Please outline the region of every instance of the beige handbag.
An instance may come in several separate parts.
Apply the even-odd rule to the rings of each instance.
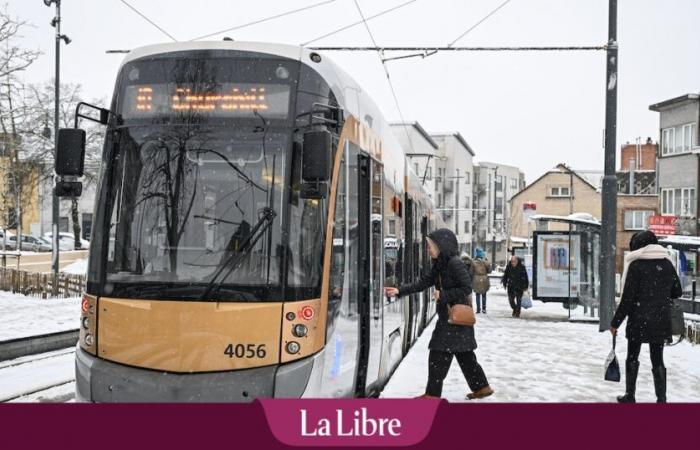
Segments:
[[[467,304],[456,304],[452,306],[448,305],[448,323],[455,325],[466,326],[474,326],[476,322],[476,318],[472,306],[472,296],[470,293],[467,297]],[[442,291],[442,285],[441,276],[439,276],[440,287]]]

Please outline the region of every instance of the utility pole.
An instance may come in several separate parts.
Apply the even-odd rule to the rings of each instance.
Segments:
[[[496,185],[498,165],[494,167],[493,190],[493,210],[492,233],[492,260],[491,262],[492,266],[492,270],[495,270],[496,266],[496,212],[497,214],[496,208],[497,192]]]
[[[55,71],[54,138],[54,161],[56,160],[58,149],[58,131],[60,126],[59,115],[60,89],[60,45],[62,39],[66,44],[70,44],[70,40],[66,35],[62,35],[60,30],[61,18],[60,5],[61,7],[61,0],[43,0],[45,5],[49,8],[54,2],[56,12],[51,24],[55,29]],[[54,176],[54,189],[52,193],[52,272],[54,276],[54,293],[56,293],[58,288],[56,279],[59,271],[59,240],[58,227],[60,202],[55,193],[55,173]]]
[[[615,173],[616,157],[616,126],[617,104],[618,69],[617,16],[617,0],[609,0],[609,17],[606,72],[606,109],[605,132],[605,159],[602,199],[602,221],[601,250],[599,271],[600,283],[600,312],[599,331],[606,331],[609,327],[614,313],[615,303],[615,287],[614,283],[616,230],[617,182]]]

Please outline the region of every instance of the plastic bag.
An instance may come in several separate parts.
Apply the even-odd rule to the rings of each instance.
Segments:
[[[621,374],[619,365],[618,361],[616,357],[615,349],[616,345],[616,334],[613,337],[613,346],[606,360],[605,365],[605,374],[604,379],[607,381],[620,382],[621,378]]]
[[[532,307],[532,301],[529,292],[525,292],[522,297],[521,300],[521,307],[524,309],[528,309]]]

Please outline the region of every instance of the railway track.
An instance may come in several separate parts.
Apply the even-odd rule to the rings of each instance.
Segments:
[[[44,353],[67,348],[75,346],[79,337],[79,329],[64,331],[0,341],[0,361],[5,361],[27,356]]]

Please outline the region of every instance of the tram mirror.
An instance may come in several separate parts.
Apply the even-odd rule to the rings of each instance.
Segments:
[[[329,131],[323,130],[321,131],[307,131],[304,135],[302,158],[302,179],[305,181],[320,182],[329,180],[330,176],[331,134]]]
[[[62,176],[82,176],[84,171],[84,161],[86,134],[84,130],[72,128],[59,129],[57,149],[55,163],[55,170],[57,175]]]

